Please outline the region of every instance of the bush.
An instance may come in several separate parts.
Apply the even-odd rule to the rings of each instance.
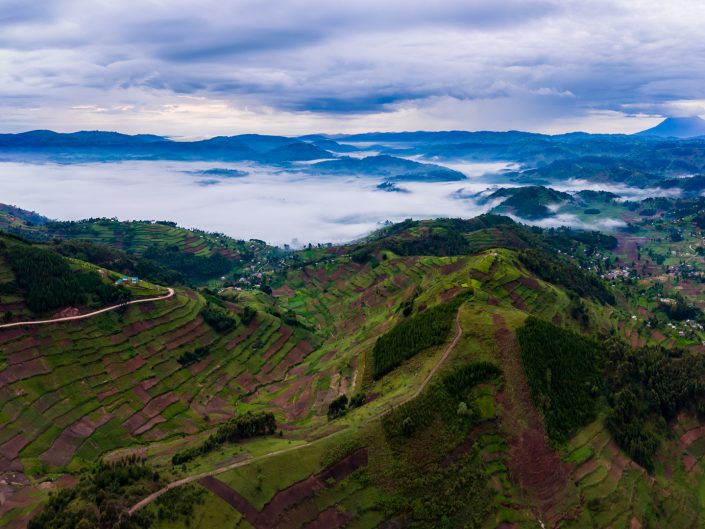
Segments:
[[[347,410],[348,400],[347,396],[344,394],[338,397],[332,401],[329,405],[327,414],[328,420],[332,420],[341,416],[345,414]]]
[[[363,391],[352,396],[350,400],[349,407],[352,408],[356,408],[361,406],[365,404],[366,400],[366,395]]]
[[[189,351],[182,354],[178,357],[177,361],[182,367],[186,367],[206,357],[210,354],[210,348],[207,346],[203,346],[196,348],[193,352]]]
[[[243,312],[241,316],[241,320],[244,325],[247,325],[256,318],[257,314],[257,310],[249,306],[244,306]]]
[[[209,302],[201,311],[200,314],[206,323],[218,332],[224,334],[235,328],[236,324],[236,321],[227,310]]]

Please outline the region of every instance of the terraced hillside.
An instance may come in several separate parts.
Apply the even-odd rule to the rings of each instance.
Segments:
[[[154,265],[176,272],[180,275],[173,278],[185,283],[201,285],[210,282],[234,282],[242,277],[248,278],[255,276],[247,285],[261,283],[261,272],[270,270],[284,253],[258,240],[242,241],[217,233],[211,233],[195,229],[186,229],[166,221],[119,221],[115,219],[90,219],[73,222],[51,221],[35,213],[11,206],[0,205],[0,230],[40,242],[67,240],[86,243],[97,247],[81,248],[83,257],[94,262],[98,259],[109,259],[113,262],[124,261],[128,258],[146,260],[153,266],[141,266],[142,270],[153,272]],[[159,278],[168,277],[162,273]]]
[[[693,527],[704,515],[698,492],[705,479],[698,446],[704,434],[695,407],[701,386],[692,377],[705,372],[697,356],[681,351],[680,356],[619,345],[618,336],[633,325],[631,297],[606,285],[556,250],[557,234],[522,228],[505,218],[488,216],[468,221],[409,222],[381,231],[367,243],[302,251],[269,280],[273,293],[176,289],[176,296],[85,321],[0,332],[0,349],[5,353],[0,411],[7,424],[0,432],[6,488],[0,521],[11,527],[22,527],[50,490],[63,490],[49,500],[48,524],[77,513],[91,525],[116,515],[125,527],[348,528],[437,527],[518,528],[553,527]],[[625,367],[641,360],[655,379],[666,372],[682,378],[687,396],[660,384],[652,389],[676,403],[661,415],[658,406],[633,410],[655,451],[647,466],[616,418],[624,409],[619,390],[648,394],[644,381]],[[134,465],[136,478],[122,488],[109,510],[90,492],[105,486],[99,473],[118,471],[120,466],[87,471],[100,456],[109,464]],[[248,420],[248,412],[274,412],[276,434],[224,440],[233,416]],[[552,349],[531,347],[533,321],[541,322]],[[235,327],[216,332],[212,312],[235,321]],[[374,369],[382,354],[393,362],[381,375]],[[576,248],[603,243],[577,236]],[[410,336],[426,345],[409,351]],[[65,487],[80,476],[84,479],[75,489]]]

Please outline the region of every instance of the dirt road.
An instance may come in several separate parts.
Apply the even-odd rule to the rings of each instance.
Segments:
[[[174,290],[171,288],[167,288],[168,292],[166,295],[155,297],[139,299],[120,304],[115,305],[92,312],[75,316],[66,317],[44,320],[40,320],[17,322],[0,325],[0,329],[24,326],[49,324],[56,323],[79,320],[90,318],[100,314],[114,310],[124,306],[161,300],[170,299],[174,294]]]

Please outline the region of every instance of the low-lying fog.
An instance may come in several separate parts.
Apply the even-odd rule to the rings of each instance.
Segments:
[[[183,226],[221,232],[236,238],[258,238],[274,244],[297,244],[350,241],[365,235],[387,220],[395,222],[407,218],[472,217],[486,211],[489,206],[480,206],[470,199],[452,198],[453,194],[466,197],[490,187],[492,178],[481,175],[501,172],[511,164],[463,164],[463,172],[470,177],[468,181],[445,183],[399,183],[398,187],[409,192],[385,192],[375,188],[383,179],[331,176],[314,176],[257,165],[204,162],[170,162],[132,161],[116,163],[58,164],[0,163],[0,202],[35,211],[53,219],[74,220],[92,217],[116,217],[122,220],[172,220]],[[238,176],[238,171],[206,171],[213,168],[246,171],[247,176]],[[571,185],[557,187],[576,189]]]

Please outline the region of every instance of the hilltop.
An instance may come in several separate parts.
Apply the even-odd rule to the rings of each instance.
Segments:
[[[223,234],[183,228],[170,221],[119,221],[115,219],[101,218],[78,221],[53,221],[33,212],[28,212],[17,207],[0,204],[0,230],[20,236],[36,242],[51,242],[59,253],[113,269],[125,274],[138,275],[161,283],[194,285],[217,284],[228,286],[261,283],[263,272],[272,269],[284,255],[282,251],[256,239],[247,241],[234,239]]]
[[[691,117],[671,117],[667,118],[654,127],[637,133],[640,136],[649,136],[669,138],[693,138],[705,136],[705,120],[696,115]]]

